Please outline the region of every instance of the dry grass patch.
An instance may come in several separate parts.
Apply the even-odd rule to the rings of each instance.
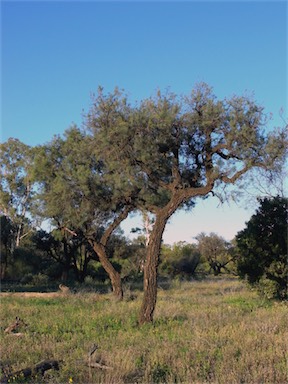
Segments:
[[[250,291],[239,280],[216,280],[177,284],[170,291],[159,290],[157,306],[154,324],[146,324],[140,328],[137,324],[137,317],[141,302],[141,294],[133,301],[116,303],[110,295],[78,294],[65,297],[20,297],[10,296],[1,298],[1,356],[3,364],[10,365],[13,371],[32,365],[44,359],[64,360],[59,371],[48,371],[43,380],[47,383],[135,383],[162,383],[166,382],[181,383],[283,383],[287,381],[287,367],[285,355],[287,355],[287,305],[282,303],[270,303],[259,298],[255,293]],[[93,358],[112,367],[112,370],[90,369],[82,363],[87,357],[89,349],[93,343],[99,344],[99,349]],[[23,337],[16,338],[11,335],[4,334],[4,330],[16,316],[22,317],[27,324]]]

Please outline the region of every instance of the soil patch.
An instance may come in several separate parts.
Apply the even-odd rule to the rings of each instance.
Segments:
[[[0,295],[0,297],[5,297],[9,296],[13,297],[40,298],[52,298],[64,296],[62,292],[1,292]]]

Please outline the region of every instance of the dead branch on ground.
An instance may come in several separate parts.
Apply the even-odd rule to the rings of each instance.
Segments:
[[[0,379],[1,384],[5,384],[11,381],[12,380],[14,381],[18,379],[25,379],[31,377],[33,377],[39,375],[43,376],[45,372],[46,371],[52,369],[59,370],[59,364],[60,362],[56,360],[43,360],[37,364],[33,367],[28,367],[4,376]]]

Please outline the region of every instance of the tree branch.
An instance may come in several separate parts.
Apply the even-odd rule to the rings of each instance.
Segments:
[[[220,175],[220,180],[221,180],[225,183],[232,183],[232,184],[237,180],[251,168],[250,166],[246,165],[243,169],[236,172],[232,177],[228,177],[227,175]]]
[[[128,207],[127,205],[124,209],[114,220],[108,227],[105,231],[100,240],[100,243],[105,247],[110,237],[113,232],[120,224],[123,220],[127,218],[133,207],[130,204]]]

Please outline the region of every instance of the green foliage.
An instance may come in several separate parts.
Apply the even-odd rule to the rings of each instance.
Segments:
[[[223,238],[214,233],[207,235],[204,233],[200,233],[196,238],[198,242],[198,248],[202,258],[202,262],[206,263],[210,266],[210,271],[213,271],[214,275],[219,275],[222,271],[229,272],[228,266],[233,260],[231,253],[231,245]]]
[[[189,96],[179,97],[172,93],[159,93],[133,106],[129,103],[125,94],[118,89],[105,96],[102,87],[93,99],[91,108],[86,117],[86,126],[97,140],[96,154],[110,171],[117,175],[121,175],[121,188],[126,187],[127,183],[138,187],[142,205],[151,211],[164,207],[172,198],[172,191],[184,194],[178,206],[191,202],[192,197],[206,195],[201,193],[201,187],[212,184],[209,191],[218,189],[221,184],[234,184],[238,179],[255,166],[271,169],[277,163],[278,167],[286,153],[287,136],[284,129],[265,135],[263,129],[267,121],[263,109],[252,98],[235,96],[230,99],[218,100],[211,89],[207,84],[201,83],[196,86]]]
[[[258,286],[261,291],[268,297],[275,297],[283,299],[287,298],[287,276],[288,272],[287,261],[287,214],[288,210],[287,205],[288,199],[277,197],[272,199],[267,198],[260,200],[260,206],[254,215],[252,216],[244,230],[238,233],[236,238],[239,255],[237,264],[238,272],[242,278],[247,277],[249,284]]]
[[[36,275],[34,275],[31,283],[35,286],[47,286],[49,282],[49,277],[46,275],[39,273]]]
[[[161,251],[161,255],[159,267],[159,271],[160,275],[169,276],[173,278],[177,276],[178,277],[191,278],[195,273],[197,268],[200,261],[200,255],[195,245],[182,242],[177,243],[172,246],[163,245]]]
[[[5,279],[6,277],[8,265],[12,262],[12,258],[14,250],[14,239],[15,227],[10,219],[6,216],[0,216],[0,248],[1,260],[0,265],[1,275],[0,273],[1,279]]]
[[[283,283],[280,285],[277,281],[267,278],[264,274],[255,285],[255,282],[254,285],[256,286],[257,290],[260,294],[261,295],[269,299],[279,298],[282,299],[287,299],[287,285],[285,288]],[[287,273],[286,275],[286,282],[287,280]]]
[[[0,182],[0,214],[4,215],[10,219],[14,226],[13,237],[14,246],[18,247],[20,244],[20,240],[27,231],[26,227],[28,222],[27,213],[31,210],[32,198],[35,192],[33,174],[33,161],[35,153],[35,149],[28,146],[16,139],[10,138],[7,142],[0,144],[0,167],[1,171]]]

